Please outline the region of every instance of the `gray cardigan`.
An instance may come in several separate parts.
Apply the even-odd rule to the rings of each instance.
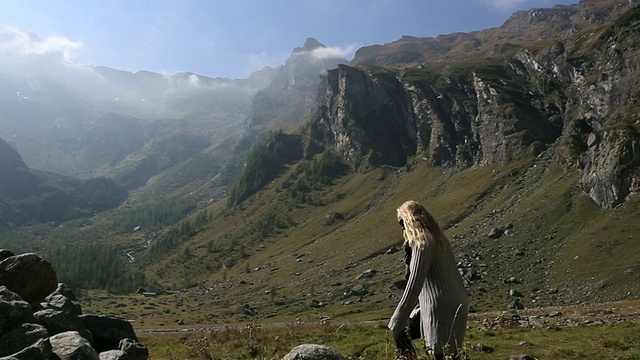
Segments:
[[[434,244],[429,244],[424,248],[412,247],[412,254],[409,266],[409,277],[402,297],[388,325],[392,331],[398,327],[405,328],[409,317],[417,302],[420,307],[421,332],[427,349],[436,354],[443,354],[446,344],[448,344],[448,352],[458,352],[462,347],[465,333],[468,310],[468,302],[461,275],[458,271],[455,259],[451,251]]]

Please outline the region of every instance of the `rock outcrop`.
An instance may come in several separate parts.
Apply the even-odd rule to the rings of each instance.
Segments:
[[[566,167],[575,167],[580,173],[579,187],[601,207],[611,208],[619,205],[640,188],[640,136],[637,109],[640,72],[640,50],[637,28],[640,17],[640,5],[614,6],[619,17],[605,17],[589,23],[589,27],[568,37],[522,45],[505,54],[474,61],[452,61],[446,64],[434,62],[415,67],[394,69],[374,67],[360,68],[342,65],[325,76],[319,110],[312,124],[312,136],[329,145],[356,170],[364,171],[379,165],[403,167],[413,158],[423,158],[435,165],[456,170],[535,157],[544,152],[551,153],[553,162]],[[580,12],[556,9],[540,15],[563,21],[565,12],[569,23]]]
[[[139,343],[130,323],[124,319],[111,316],[83,314],[79,302],[67,285],[57,283],[57,276],[48,262],[35,254],[14,255],[5,249],[0,251],[6,258],[0,262],[0,359],[113,359],[126,359],[143,360],[148,358],[148,350],[143,344]]]

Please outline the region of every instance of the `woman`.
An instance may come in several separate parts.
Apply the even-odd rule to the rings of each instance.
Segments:
[[[422,205],[414,201],[407,201],[397,209],[397,219],[402,228],[405,241],[412,249],[407,284],[401,299],[388,325],[393,334],[397,344],[402,344],[407,337],[405,330],[411,313],[417,302],[419,305],[421,334],[429,353],[435,355],[437,359],[443,359],[445,352],[457,354],[462,347],[466,328],[468,305],[466,294],[449,241],[433,218]],[[413,350],[409,350],[405,355],[414,356]]]

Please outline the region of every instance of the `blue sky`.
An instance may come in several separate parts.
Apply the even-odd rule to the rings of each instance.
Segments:
[[[48,1],[0,0],[0,32],[20,34],[25,42],[23,51],[60,51],[79,64],[105,66],[134,72],[144,70],[170,74],[187,71],[212,77],[245,78],[251,73],[267,65],[280,66],[295,47],[301,47],[307,37],[314,37],[327,46],[335,49],[351,59],[356,49],[366,45],[388,43],[406,35],[430,37],[455,32],[467,32],[501,25],[514,11],[540,7],[551,7],[557,4],[574,4],[579,0],[223,0],[180,1],[176,0],[82,0]],[[26,32],[34,33],[41,39],[35,43],[26,36]]]

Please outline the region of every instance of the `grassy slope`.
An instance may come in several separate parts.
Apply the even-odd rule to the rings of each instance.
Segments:
[[[386,254],[387,250],[401,243],[401,234],[395,222],[395,208],[407,199],[414,199],[423,203],[445,227],[460,260],[469,265],[464,270],[478,272],[482,279],[472,281],[469,286],[472,308],[477,311],[504,310],[511,299],[507,293],[513,288],[521,292],[526,307],[564,305],[631,298],[640,293],[636,255],[638,251],[638,200],[634,197],[617,210],[598,209],[576,186],[576,170],[553,167],[544,157],[501,166],[494,165],[453,173],[430,167],[423,161],[417,161],[408,172],[382,168],[367,174],[348,174],[314,193],[315,205],[294,203],[283,186],[288,172],[233,211],[224,210],[224,203],[214,204],[208,209],[216,218],[202,231],[173,251],[165,260],[147,266],[148,279],[170,288],[183,288],[182,294],[145,299],[138,295],[99,299],[95,295],[87,304],[90,309],[137,319],[139,327],[171,326],[178,318],[190,325],[258,321],[275,322],[299,319],[308,321],[327,316],[337,319],[364,320],[388,318],[402,291],[390,284],[402,278],[403,270],[400,253]],[[288,224],[266,236],[260,235],[266,220],[275,217]],[[370,292],[365,296],[344,296],[358,283]],[[486,236],[493,227],[511,228],[498,240]],[[339,212],[345,219],[331,225],[324,224],[329,212]],[[378,273],[372,278],[356,279],[366,269],[375,269]],[[243,315],[241,309],[245,304],[256,311],[255,316]],[[505,284],[504,280],[512,276],[520,281],[516,284]],[[321,307],[309,307],[311,300],[327,304]],[[210,242],[224,251],[210,251]]]

